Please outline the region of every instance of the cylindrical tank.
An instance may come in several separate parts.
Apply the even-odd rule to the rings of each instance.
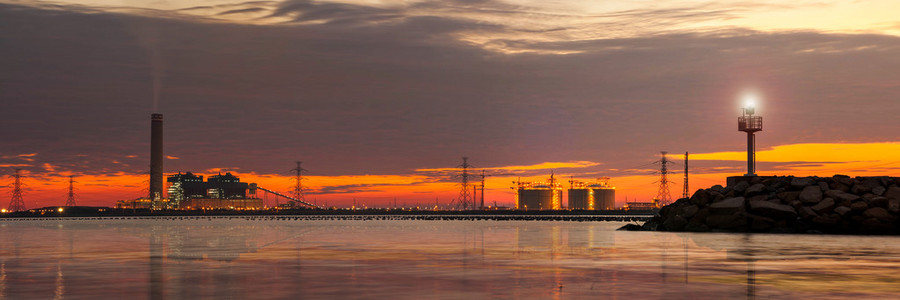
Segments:
[[[593,193],[594,203],[594,210],[611,210],[615,209],[615,188],[603,187],[604,188],[596,187],[592,187],[591,189]]]
[[[149,196],[150,199],[157,199],[162,198],[163,194],[163,115],[155,113],[151,115],[151,151]]]
[[[568,209],[587,210],[594,209],[590,202],[592,198],[590,194],[591,190],[583,188],[577,188],[573,189],[568,189]]]
[[[562,190],[536,187],[535,188],[523,189],[518,189],[518,209],[528,209],[545,210],[560,209],[560,207],[554,207],[554,195],[557,199],[561,199]]]

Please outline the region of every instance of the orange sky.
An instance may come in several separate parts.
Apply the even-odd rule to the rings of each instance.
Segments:
[[[16,47],[0,47],[0,99],[6,105],[0,112],[0,169],[5,177],[14,168],[24,168],[28,208],[65,203],[67,175],[77,175],[76,191],[79,205],[108,205],[147,194],[148,113],[165,114],[165,172],[191,171],[208,177],[223,169],[269,189],[287,192],[291,189],[290,169],[296,159],[308,162],[307,198],[322,204],[384,206],[396,200],[407,205],[447,203],[457,196],[459,156],[470,156],[475,172],[488,171],[486,203],[513,206],[513,180],[544,181],[552,170],[562,182],[610,177],[620,206],[627,200],[647,201],[657,195],[658,150],[670,151],[670,195],[682,195],[681,153],[691,151],[691,189],[724,183],[724,177],[745,173],[743,135],[733,127],[745,92],[753,92],[759,98],[767,129],[759,134],[759,175],[894,175],[898,166],[897,100],[900,95],[900,31],[899,2],[890,0],[856,1],[829,0],[712,2],[697,0],[659,1],[555,1],[513,0],[466,2],[378,0],[266,1],[38,0],[0,0],[0,44]]]
[[[307,176],[303,184],[310,193],[306,199],[325,205],[350,206],[355,198],[359,206],[378,207],[392,206],[396,197],[398,204],[433,206],[436,199],[442,206],[458,195],[459,184],[445,181],[447,177],[433,172],[455,173],[457,168],[420,169],[411,174],[395,175]],[[900,142],[877,143],[814,143],[783,145],[763,149],[758,152],[759,175],[830,176],[837,173],[855,176],[895,176],[900,168]],[[147,176],[120,173],[106,176],[82,175],[76,177],[77,202],[82,205],[112,205],[115,200],[139,197],[146,193]],[[691,165],[703,165],[692,169],[690,178],[692,190],[724,183],[724,177],[744,174],[746,152],[691,153]],[[32,178],[26,173],[26,206],[31,207],[62,205],[65,201],[68,173]],[[611,184],[617,187],[617,205],[622,206],[626,199],[644,201],[656,196],[658,175],[650,174],[652,165],[640,170],[630,170],[644,175],[611,176]],[[504,174],[528,171],[549,172],[553,169],[558,179],[565,183],[572,176],[579,180],[592,180],[584,171],[601,163],[580,161],[576,162],[550,162],[533,165],[486,168],[489,173]],[[514,199],[513,182],[518,176],[489,176],[486,180],[486,205],[492,205],[496,201],[498,205],[512,206]],[[244,182],[254,182],[263,187],[288,193],[293,185],[292,177],[280,175],[233,172]],[[682,192],[681,155],[670,155],[669,159],[680,165],[669,166],[674,174],[670,175],[670,193],[674,199],[679,198]],[[522,181],[546,181],[548,176],[521,176]],[[340,188],[330,193],[316,194],[326,187]],[[604,170],[599,173],[615,174],[629,170]],[[203,175],[215,174],[216,169],[212,169]],[[270,196],[270,203],[274,204],[275,198]]]

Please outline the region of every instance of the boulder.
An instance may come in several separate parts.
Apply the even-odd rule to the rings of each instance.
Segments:
[[[715,185],[711,187],[710,186],[709,190],[724,194],[725,193],[725,189],[723,186],[719,185]]]
[[[637,224],[627,224],[617,229],[619,231],[640,231],[642,228],[642,226]]]
[[[666,231],[682,231],[689,221],[682,216],[676,215],[666,219],[663,224]]]
[[[692,195],[689,202],[695,205],[704,206],[711,202],[711,196],[709,192],[707,190],[703,189],[699,189]]]
[[[882,187],[883,183],[883,181],[881,177],[868,177],[864,178],[858,179],[860,183],[858,185],[865,189],[865,192],[870,192],[877,187]]]
[[[745,181],[741,181],[741,182],[736,183],[732,188],[734,191],[740,194],[742,194],[744,193],[746,189],[750,187],[750,183],[749,183]]]
[[[679,215],[686,219],[690,219],[691,218],[698,212],[699,208],[697,205],[686,205],[681,207],[679,213],[678,211],[678,215]]]
[[[818,215],[812,208],[803,206],[805,207],[801,207],[798,211],[798,213],[802,218],[807,219],[811,219],[819,216]]]
[[[851,203],[850,208],[854,211],[860,212],[863,211],[867,210],[869,208],[868,203],[867,205],[865,201],[855,201]]]
[[[847,214],[853,210],[849,207],[845,206],[840,206],[835,208],[834,207],[834,212],[838,214],[839,215],[843,216]]]
[[[821,201],[823,195],[821,189],[817,186],[812,186],[812,185],[804,188],[801,192],[798,197],[802,202],[808,204],[812,204],[817,203]]]
[[[896,186],[892,186],[882,195],[884,196],[891,199],[900,199],[900,187]]]
[[[797,217],[797,213],[793,207],[786,205],[773,203],[768,201],[751,201],[750,204],[750,210],[755,214],[775,219],[794,219]]]
[[[872,188],[868,186],[861,184],[855,184],[857,185],[853,185],[851,189],[851,193],[858,195],[859,195],[871,192]]]
[[[816,180],[814,178],[810,177],[796,177],[792,179],[790,184],[792,188],[797,189],[802,189],[807,186],[810,186],[816,184]]]
[[[811,207],[812,210],[819,214],[822,214],[826,212],[830,212],[835,205],[835,201],[831,198],[826,198],[817,204]]]
[[[850,176],[837,174],[833,176],[834,182],[849,186],[852,186],[854,183],[854,181]]]
[[[658,217],[654,217],[649,220],[642,225],[642,230],[647,231],[657,231],[659,227],[659,222],[660,222]]]
[[[790,203],[794,200],[798,199],[801,192],[799,191],[789,191],[787,192],[781,192],[776,194],[776,197],[781,200],[785,203]]]
[[[760,183],[752,185],[745,190],[744,193],[745,196],[752,196],[761,194],[766,190],[766,186],[763,184]]]
[[[900,199],[889,199],[888,202],[888,208],[887,206],[888,211],[895,213],[896,213],[900,212]]]
[[[829,184],[825,182],[817,182],[818,185],[822,191],[826,191],[830,189],[829,186]]]
[[[863,212],[863,216],[870,218],[874,218],[884,222],[894,222],[897,218],[889,213],[886,209],[879,207],[875,207],[867,209]]]
[[[878,187],[874,187],[871,192],[876,195],[881,196],[885,193],[886,190],[887,189],[881,186],[876,186]]]
[[[727,197],[723,194],[718,192],[712,191],[710,191],[711,202],[714,203],[714,202],[718,202],[725,199]]]
[[[888,208],[889,200],[888,198],[879,196],[874,196],[869,202],[870,207],[875,207]]]
[[[747,203],[748,203],[752,201],[764,201],[769,200],[769,197],[766,195],[754,195],[756,196],[746,197]],[[772,201],[778,203],[776,202],[780,202],[776,199],[773,199]]]
[[[848,201],[852,202],[857,200],[860,199],[860,196],[855,195],[839,190],[830,190],[825,192],[825,196],[835,199],[837,202],[841,202]]]
[[[836,190],[844,192],[849,192],[850,190],[850,186],[842,184],[838,182],[833,182],[829,184],[829,190]]]
[[[842,218],[838,215],[832,214],[828,214],[830,215],[825,215],[814,218],[812,221],[815,224],[828,228],[836,226],[841,223]]]
[[[749,219],[750,227],[753,231],[767,231],[772,228],[775,222],[776,221],[771,218],[755,215],[749,215]]]
[[[716,215],[730,215],[735,213],[739,211],[743,211],[745,206],[745,197],[736,197],[734,198],[729,198],[709,205],[710,213]]]

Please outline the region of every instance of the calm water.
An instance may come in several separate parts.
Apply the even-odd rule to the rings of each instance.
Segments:
[[[9,299],[94,298],[140,299],[145,298],[202,299],[256,298],[421,299],[529,298],[536,299],[599,298],[611,299],[764,298],[894,298],[900,291],[900,238],[884,237],[713,234],[687,234],[614,231],[625,223],[593,222],[432,221],[297,221],[234,218],[177,220],[42,220],[20,221],[0,220],[0,297]]]

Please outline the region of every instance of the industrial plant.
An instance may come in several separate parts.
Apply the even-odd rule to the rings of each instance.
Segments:
[[[164,155],[163,114],[152,113],[151,120],[150,166],[148,192],[144,197],[116,202],[115,209],[148,210],[248,210],[314,208],[323,208],[305,201],[302,184],[304,171],[299,160],[291,171],[296,173],[294,189],[286,195],[260,186],[255,183],[241,182],[239,177],[228,172],[209,175],[204,181],[204,176],[190,172],[179,172],[165,177],[163,170]],[[485,207],[485,178],[492,176],[509,176],[515,174],[507,173],[468,172],[472,166],[463,156],[463,163],[459,166],[461,183],[460,196],[450,204],[451,209],[460,210],[488,209],[495,210],[514,209],[528,211],[579,210],[596,211],[609,211],[618,209],[615,202],[616,188],[610,185],[610,177],[603,177],[586,181],[570,178],[566,204],[563,195],[564,186],[552,172],[546,181],[540,182],[514,181],[515,197],[515,208],[494,206]],[[627,202],[624,210],[657,210],[664,202],[654,198],[654,202]],[[23,211],[19,180],[20,176],[17,170],[15,188],[9,211]],[[668,195],[666,172],[666,153],[662,151],[661,195]],[[67,207],[75,207],[73,187],[74,179],[70,175]],[[480,196],[477,185],[470,183],[470,177],[480,177]],[[275,196],[276,202],[274,206],[267,205],[268,194]],[[263,192],[265,197],[258,197],[259,191]],[[685,174],[687,174],[687,161],[685,161]],[[286,200],[279,204],[278,199]],[[434,209],[439,207],[436,202]]]
[[[608,177],[599,178],[594,182],[586,182],[570,180],[570,187],[568,190],[568,209],[589,210],[612,210],[616,208],[615,203],[615,187],[610,186]]]
[[[162,210],[174,209],[187,210],[210,210],[214,209],[247,210],[266,209],[265,202],[256,196],[259,190],[287,200],[285,204],[275,208],[294,208],[298,207],[321,208],[303,200],[302,193],[295,193],[294,197],[263,188],[254,183],[241,182],[239,178],[230,173],[220,174],[209,176],[205,182],[202,175],[197,175],[190,172],[173,174],[165,179],[168,184],[168,197],[163,197],[163,114],[153,113],[151,117],[151,164],[150,169],[149,196],[130,200],[118,200],[115,208],[122,209],[139,209]],[[302,170],[298,161],[298,189]]]
[[[516,181],[516,209],[525,210],[615,210],[615,187],[610,186],[608,177],[602,177],[588,182],[570,179],[570,186],[567,191],[568,199],[566,208],[562,205],[563,193],[563,186],[556,178],[552,173],[546,182],[530,182]]]

